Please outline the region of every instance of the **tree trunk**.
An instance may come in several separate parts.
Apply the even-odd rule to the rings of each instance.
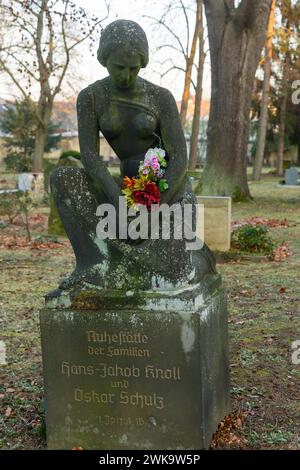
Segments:
[[[190,96],[190,91],[192,75],[192,71],[196,50],[199,33],[200,23],[202,16],[202,0],[197,0],[197,8],[195,28],[190,53],[186,60],[186,65],[184,86],[182,98],[181,102],[180,117],[183,130],[185,126],[188,107],[188,103]]]
[[[274,30],[275,16],[275,5],[276,1],[272,0],[272,5],[268,28],[268,36],[265,51],[264,77],[262,98],[261,105],[260,118],[258,136],[258,142],[254,166],[253,173],[253,178],[256,182],[260,179],[265,151],[267,127],[268,125],[268,109],[270,86],[271,73],[272,55],[272,46]]]
[[[285,144],[285,139],[286,121],[289,89],[291,59],[289,50],[286,50],[285,57],[283,65],[282,77],[281,94],[280,105],[279,128],[278,144],[277,153],[277,157],[276,166],[277,176],[283,176],[283,167]],[[287,22],[287,26],[289,29],[289,22]]]
[[[283,163],[284,159],[285,139],[286,120],[287,108],[287,104],[288,96],[287,91],[285,86],[284,95],[281,97],[280,110],[279,135],[278,144],[277,160],[276,165],[277,175],[279,176],[283,176]]]
[[[44,93],[42,93],[38,104],[37,113],[37,127],[35,137],[35,148],[33,164],[33,172],[43,172],[43,159],[44,153],[47,134],[47,130],[49,123],[53,105],[52,106],[52,101],[46,98]]]
[[[199,51],[199,55],[197,75],[197,82],[196,89],[195,104],[192,127],[191,140],[190,150],[189,157],[189,164],[188,166],[189,170],[195,170],[197,162],[198,152],[198,141],[200,125],[201,110],[201,106],[203,86],[203,75],[205,56],[204,47],[203,24],[203,18],[201,13],[200,25],[199,32],[199,39],[198,43]],[[201,11],[202,13],[202,4],[201,6]]]
[[[35,141],[35,148],[34,155],[33,168],[33,172],[42,172],[43,170],[43,158],[46,139],[46,129],[40,124],[39,123],[36,130]]]
[[[265,151],[266,137],[268,122],[268,108],[270,87],[271,69],[271,62],[270,58],[266,55],[265,59],[264,70],[264,77],[262,99],[261,103],[260,116],[258,135],[258,139],[257,148],[254,165],[253,172],[253,178],[256,182],[260,179],[262,170]]]
[[[265,42],[268,21],[272,0],[243,0],[238,8],[234,8],[234,2],[221,2],[217,0],[204,0],[208,27],[211,59],[212,87],[211,107],[208,128],[207,162],[204,170],[203,185],[203,194],[208,195],[232,196],[234,200],[245,200],[249,198],[250,194],[247,181],[247,157],[251,101],[255,75],[262,49]],[[230,12],[227,4],[233,5]]]

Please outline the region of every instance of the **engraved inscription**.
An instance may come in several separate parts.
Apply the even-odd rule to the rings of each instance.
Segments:
[[[117,364],[109,365],[106,363],[99,363],[97,367],[90,364],[89,365],[77,364],[73,364],[67,361],[63,361],[61,365],[61,371],[63,375],[71,376],[72,375],[97,375],[101,378],[114,377],[137,378],[142,376],[149,379],[176,380],[181,380],[181,371],[180,367],[160,368],[156,367],[153,365],[146,365],[143,369],[134,365],[123,367]]]
[[[102,332],[98,332],[91,330],[87,332],[88,342],[95,342],[104,343],[109,345],[113,343],[117,343],[120,345],[128,343],[139,344],[144,343],[144,344],[148,342],[148,338],[147,335],[137,332],[121,331],[117,333],[113,334],[107,333],[106,331]]]
[[[150,357],[150,352],[148,348],[139,347],[135,345],[139,345],[142,346],[147,344],[149,340],[147,335],[143,334],[140,332],[121,331],[117,333],[108,333],[107,331],[99,332],[92,330],[86,332],[88,343],[95,343],[104,345],[102,346],[96,346],[89,344],[88,347],[88,355],[97,355],[111,357],[119,356],[128,357]]]
[[[138,392],[134,393],[130,393],[126,391],[122,391],[117,395],[113,393],[103,393],[93,390],[88,391],[86,390],[77,388],[74,392],[74,400],[78,402],[90,403],[94,403],[113,404],[118,403],[122,405],[128,405],[141,408],[142,409],[146,407],[153,407],[160,410],[164,408],[164,397],[159,396],[155,393],[149,395],[145,395]]]
[[[91,355],[103,355],[109,357],[119,356],[130,357],[150,357],[150,353],[149,349],[143,349],[135,347],[130,346],[126,348],[119,348],[110,346],[106,347],[96,347],[88,346],[88,354]]]
[[[120,415],[109,414],[110,408],[104,408],[108,413],[99,415],[97,419],[102,426],[146,426],[150,418],[146,418],[142,416],[135,416],[135,410],[130,417],[130,409],[141,410],[147,409],[162,410],[166,407],[167,399],[159,390],[151,390],[152,386],[170,382],[174,383],[182,381],[182,372],[180,367],[172,364],[162,366],[153,359],[147,361],[148,358],[157,356],[157,352],[151,351],[151,341],[146,334],[136,331],[123,330],[114,332],[89,330],[85,332],[87,341],[87,363],[78,363],[67,360],[62,361],[60,365],[60,373],[69,380],[77,376],[87,376],[82,385],[78,382],[72,392],[74,402],[84,405],[91,404],[102,405],[112,405],[111,412],[115,404],[127,410],[124,416],[121,411]],[[88,387],[88,375],[95,378]],[[134,358],[134,362],[127,364],[125,358]],[[143,384],[147,384],[147,391],[142,391]],[[146,358],[146,363],[140,359]],[[151,419],[156,420],[153,416]]]
[[[99,424],[102,424],[106,426],[116,425],[116,424],[120,426],[132,426],[130,425],[135,424],[138,426],[145,426],[146,424],[144,418],[139,416],[134,418],[130,417],[116,416],[112,416],[105,414],[107,415],[100,415],[98,418]]]
[[[164,369],[155,367],[152,365],[147,365],[145,368],[145,377],[148,378],[156,379],[181,380],[181,372],[179,367],[175,367],[169,368]]]
[[[104,416],[99,416],[99,424],[102,424],[106,426],[116,425],[116,424],[120,426],[126,426],[131,425],[133,420],[129,417],[118,416],[102,415]]]

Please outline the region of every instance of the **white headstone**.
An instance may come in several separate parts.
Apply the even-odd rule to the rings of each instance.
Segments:
[[[31,191],[37,194],[39,194],[43,193],[44,185],[44,177],[43,173],[21,173],[20,175],[19,173],[18,184],[18,189],[21,191]]]

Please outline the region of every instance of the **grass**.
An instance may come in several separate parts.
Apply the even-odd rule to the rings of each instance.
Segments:
[[[231,366],[232,408],[234,414],[246,410],[247,417],[240,433],[247,439],[243,447],[253,449],[300,449],[298,421],[300,417],[299,387],[300,383],[300,367],[291,363],[291,343],[300,337],[300,287],[299,283],[300,253],[300,189],[283,189],[277,187],[278,178],[268,177],[257,183],[252,183],[250,187],[254,200],[248,203],[233,204],[233,219],[238,220],[252,216],[257,216],[280,219],[286,219],[296,226],[285,228],[271,228],[270,233],[277,242],[288,241],[293,255],[281,262],[262,261],[254,263],[250,261],[231,262],[220,265],[219,269],[222,274],[224,283],[228,290],[229,300],[230,361]]]
[[[271,234],[277,242],[287,241],[294,255],[281,262],[241,260],[222,262],[218,267],[228,292],[229,310],[231,392],[232,417],[243,414],[244,420],[233,428],[236,439],[216,443],[217,448],[274,449],[300,449],[299,421],[300,417],[300,365],[293,365],[291,359],[291,342],[300,339],[300,286],[299,279],[300,257],[300,189],[282,189],[277,187],[277,178],[266,176],[261,182],[250,185],[254,201],[233,205],[233,220],[239,220],[252,215],[280,219],[285,218],[296,226],[270,229]],[[7,365],[0,367],[0,449],[45,449],[45,437],[41,402],[43,391],[39,323],[39,311],[43,306],[43,294],[57,286],[59,279],[72,269],[74,263],[71,249],[66,243],[51,249],[1,248],[0,307],[1,340],[5,341],[7,349]],[[0,232],[2,241],[12,234],[24,235],[24,229],[19,225],[11,226],[4,224]],[[33,226],[33,235],[45,233],[45,216],[41,223]],[[42,208],[41,213],[45,215],[46,209]]]

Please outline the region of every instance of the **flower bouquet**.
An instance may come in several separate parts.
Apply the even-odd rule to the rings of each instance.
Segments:
[[[152,211],[152,204],[160,205],[160,193],[165,191],[168,187],[167,181],[163,178],[167,164],[165,157],[165,151],[160,148],[150,148],[147,152],[144,158],[144,161],[140,163],[139,169],[137,177],[130,178],[126,176],[123,179],[124,190],[123,188],[122,193],[126,198],[128,207],[138,210],[137,204],[141,204],[146,206],[148,211]]]

